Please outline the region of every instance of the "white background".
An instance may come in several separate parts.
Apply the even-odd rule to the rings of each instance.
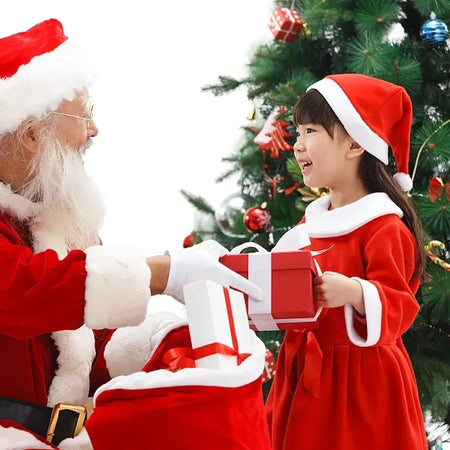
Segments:
[[[68,38],[86,48],[95,58],[98,74],[97,82],[90,90],[94,105],[95,120],[100,131],[86,157],[86,166],[103,192],[107,206],[107,214],[101,234],[105,243],[127,242],[140,245],[147,255],[160,253],[169,248],[181,248],[183,240],[193,229],[195,210],[180,193],[180,188],[202,196],[216,208],[229,195],[239,191],[235,179],[218,185],[214,181],[230,167],[220,161],[237,149],[242,133],[240,128],[247,123],[246,118],[254,105],[247,99],[244,87],[219,97],[201,91],[201,87],[218,81],[218,75],[230,75],[240,79],[247,74],[247,64],[258,45],[273,39],[267,24],[274,6],[270,0],[232,0],[222,1],[200,0],[147,1],[45,0],[16,0],[9,3],[0,16],[0,37],[28,29],[35,24],[51,17],[61,20]]]

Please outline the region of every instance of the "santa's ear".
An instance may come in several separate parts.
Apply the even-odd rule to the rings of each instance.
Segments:
[[[36,126],[30,125],[26,125],[22,131],[20,136],[22,147],[31,153],[36,153],[38,148],[38,131]]]

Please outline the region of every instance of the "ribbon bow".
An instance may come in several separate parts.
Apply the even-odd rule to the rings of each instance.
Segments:
[[[163,359],[164,362],[171,371],[176,371],[185,368],[191,368],[196,367],[195,360],[216,354],[219,354],[236,357],[237,359],[237,365],[239,365],[251,355],[248,353],[239,353],[238,342],[233,317],[228,287],[223,287],[224,294],[231,337],[233,348],[222,343],[216,342],[207,344],[197,348],[193,349],[189,347],[176,347],[169,350],[164,354]]]

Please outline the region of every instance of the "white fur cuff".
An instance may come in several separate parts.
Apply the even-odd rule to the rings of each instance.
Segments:
[[[86,268],[87,274],[85,296],[86,303],[85,310],[85,324],[92,329],[115,328],[126,326],[136,326],[144,320],[150,295],[150,270],[146,263],[144,255],[135,247],[126,245],[113,245],[109,246],[97,246],[89,247],[86,251]]]
[[[354,313],[352,305],[345,305],[345,318],[347,333],[349,338],[353,344],[362,347],[367,347],[375,345],[379,341],[381,333],[382,304],[376,286],[366,280],[356,277],[351,278],[359,282],[362,287],[365,307],[366,317],[367,336],[365,340],[356,332],[354,325]]]

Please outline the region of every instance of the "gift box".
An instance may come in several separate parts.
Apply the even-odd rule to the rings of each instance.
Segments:
[[[291,42],[295,40],[303,25],[303,22],[297,12],[297,11],[284,7],[276,7],[270,19],[268,25],[272,33],[275,38],[287,42]]]
[[[313,299],[312,282],[317,273],[317,268],[311,252],[302,250],[270,253],[264,250],[255,253],[227,254],[218,260],[231,269],[258,285],[264,291],[264,300],[260,301],[245,296],[249,321],[252,329],[261,330],[296,329],[315,325],[323,308],[317,307]]]
[[[210,369],[222,369],[234,367],[242,362],[251,352],[251,331],[249,326],[244,296],[241,292],[225,287],[208,280],[201,280],[184,285],[184,293],[187,316],[192,346],[192,352],[195,362],[195,366]]]

